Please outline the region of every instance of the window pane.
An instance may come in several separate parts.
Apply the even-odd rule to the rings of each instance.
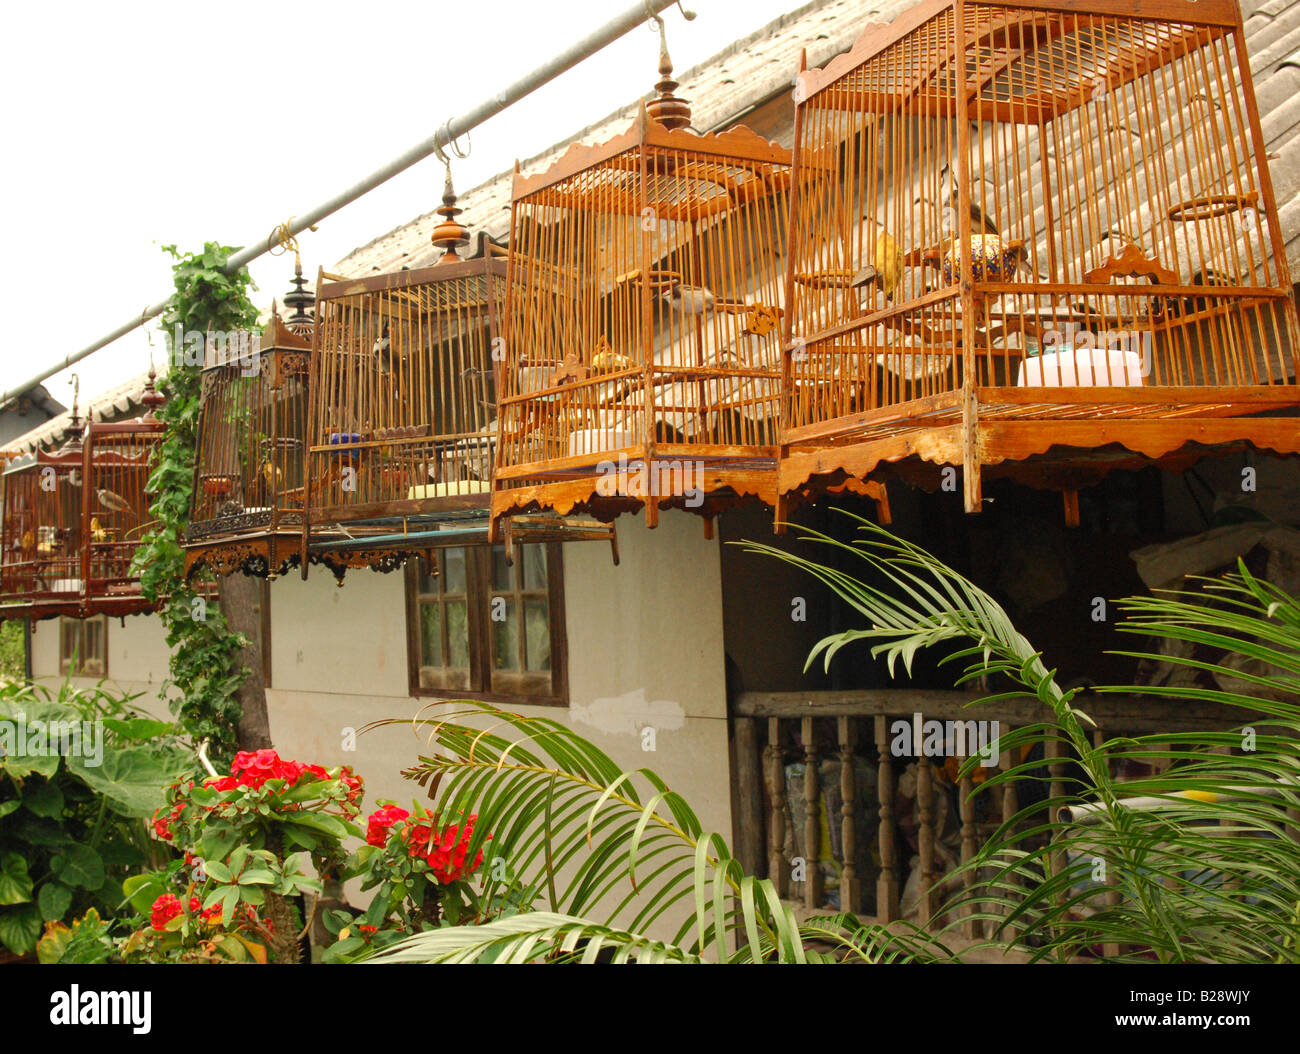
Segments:
[[[548,671],[550,667],[550,627],[548,606],[545,600],[537,599],[528,599],[524,601],[527,660],[526,668],[531,671]]]
[[[422,666],[440,667],[444,664],[443,659],[441,617],[441,606],[435,603],[420,604],[421,632],[421,653],[420,662]]]
[[[464,548],[450,548],[443,551],[443,577],[442,588],[445,593],[456,594],[464,594],[466,590],[466,554]]]
[[[419,566],[420,570],[417,587],[417,594],[430,596],[439,594],[441,581],[440,576],[425,573],[423,561],[420,561]]]
[[[446,602],[445,611],[448,628],[448,641],[449,655],[447,665],[457,668],[467,669],[469,665],[469,637],[466,605],[464,600]]]
[[[522,563],[523,589],[528,591],[547,592],[547,572],[546,549],[543,545],[520,546]]]
[[[506,563],[504,548],[494,547],[492,551],[492,589],[499,591],[513,591],[515,587],[514,569]],[[520,559],[520,553],[524,547],[518,547],[516,551],[516,562]]]
[[[511,598],[494,597],[492,603],[493,615],[500,611],[504,610],[505,617],[503,621],[493,621],[494,658],[494,669],[515,670],[519,668],[519,616],[517,603]]]

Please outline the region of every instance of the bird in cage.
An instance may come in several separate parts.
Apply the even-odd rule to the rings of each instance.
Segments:
[[[606,338],[602,335],[598,341],[597,348],[592,357],[590,368],[593,373],[598,374],[621,371],[628,368],[629,360],[627,356],[614,351]]]
[[[682,284],[676,284],[668,291],[662,294],[662,298],[676,310],[691,315],[701,315],[713,310],[716,300],[711,290],[701,286],[689,286]]]
[[[106,543],[109,539],[109,532],[103,528],[97,516],[90,519],[90,532],[92,540],[96,543]]]
[[[128,501],[118,493],[106,488],[97,488],[96,493],[97,499],[101,507],[113,513],[124,513],[130,516],[134,516],[134,510]]]
[[[981,203],[993,197],[993,183],[986,177],[979,177],[973,181],[970,196],[969,208],[973,235],[983,234],[1000,235],[1002,231],[994,218],[987,214]],[[958,231],[959,225],[956,210],[960,195],[957,174],[950,162],[941,167],[939,180],[940,196],[940,226],[944,233]],[[986,187],[991,192],[984,192]],[[916,200],[922,201],[923,197]]]
[[[389,322],[386,318],[382,323],[381,334],[376,340],[372,349],[372,355],[375,367],[380,370],[386,372],[391,369],[391,351]]]
[[[864,289],[874,284],[879,286],[884,293],[886,301],[891,303],[901,281],[904,265],[903,253],[895,240],[888,232],[882,231],[876,240],[874,261],[860,269],[850,282],[850,288]]]
[[[283,479],[283,474],[280,468],[268,459],[261,467],[261,474],[266,486],[277,490],[281,487]]]

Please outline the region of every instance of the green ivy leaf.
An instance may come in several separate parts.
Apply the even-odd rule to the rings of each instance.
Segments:
[[[66,884],[81,887],[91,891],[99,889],[104,883],[106,875],[102,859],[94,849],[85,845],[71,845],[53,857],[50,864],[51,870]]]
[[[23,906],[0,911],[0,942],[16,955],[27,955],[34,951],[41,931],[41,921],[39,912],[35,905],[23,905]]]
[[[47,922],[61,920],[72,904],[73,891],[61,883],[50,881],[42,885],[37,897],[37,903],[42,919]]]
[[[12,905],[25,903],[31,900],[33,885],[26,860],[17,853],[7,852],[0,854],[0,905]]]

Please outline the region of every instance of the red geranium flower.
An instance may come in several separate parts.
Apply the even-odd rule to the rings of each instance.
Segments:
[[[167,923],[184,913],[184,908],[180,900],[172,894],[162,894],[153,903],[151,913],[151,925],[154,930],[159,931],[165,930]],[[200,903],[197,897],[190,897],[190,914],[199,911]]]
[[[368,844],[380,847],[386,846],[393,825],[408,818],[411,814],[406,810],[394,805],[384,805],[369,816],[366,840]]]

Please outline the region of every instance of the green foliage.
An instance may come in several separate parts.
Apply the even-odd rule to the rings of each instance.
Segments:
[[[26,644],[27,622],[22,619],[9,619],[0,623],[0,680],[23,680],[26,675]]]
[[[245,268],[230,276],[223,269],[234,248],[207,242],[200,253],[180,253],[174,245],[163,247],[176,261],[173,268],[175,292],[160,321],[170,352],[170,368],[162,388],[168,399],[158,414],[169,426],[155,457],[149,488],[154,497],[150,512],[158,526],[144,539],[134,561],[146,596],[162,602],[161,612],[171,653],[170,675],[164,689],[171,691],[170,705],[184,729],[197,740],[209,739],[214,757],[227,761],[234,755],[240,709],[237,693],[248,673],[238,659],[245,638],[231,631],[217,607],[204,603],[184,576],[184,557],[181,544],[191,504],[201,386],[201,364],[186,360],[185,347],[175,347],[176,330],[201,334],[252,329],[258,314],[248,295],[253,283]]]
[[[185,767],[186,758],[173,734],[173,726],[143,718],[129,706],[131,697],[116,696],[103,688],[77,689],[65,683],[57,696],[42,686],[9,682],[0,686],[0,874],[0,942],[17,955],[34,950],[42,927],[96,907],[111,916],[121,904],[123,882],[143,868],[158,865],[171,852],[150,839],[146,819],[163,801],[163,787]]]
[[[846,915],[798,921],[769,881],[745,875],[722,837],[705,831],[688,803],[649,768],[626,773],[594,745],[553,719],[512,714],[485,703],[466,702],[462,711],[424,722],[424,732],[440,752],[422,759],[408,775],[437,787],[437,822],[462,824],[477,815],[466,858],[485,853],[475,904],[479,925],[445,926],[420,932],[374,952],[367,961],[400,962],[524,961],[579,962],[607,956],[617,961],[744,962],[874,962],[922,952],[909,926],[896,935]],[[674,939],[666,943],[646,933],[652,925],[676,927]],[[458,723],[462,716],[493,730]]]
[[[806,529],[805,536],[860,557],[876,585],[769,546],[745,543],[750,550],[776,556],[820,578],[862,615],[867,625],[822,640],[809,657],[830,656],[853,641],[870,641],[872,655],[908,668],[919,649],[939,644],[957,645],[944,661],[963,664],[959,684],[994,674],[1008,689],[973,706],[1029,697],[1049,706],[1054,719],[1001,735],[998,749],[1019,758],[1036,745],[1065,760],[1056,776],[1065,793],[1025,808],[999,828],[972,860],[943,881],[959,891],[939,910],[953,928],[974,918],[989,926],[988,946],[1019,945],[1039,961],[1300,962],[1300,842],[1293,819],[1300,795],[1300,601],[1246,571],[1207,583],[1202,593],[1133,598],[1120,605],[1131,617],[1118,628],[1125,632],[1180,642],[1186,650],[1133,656],[1184,665],[1189,676],[1182,685],[1107,688],[1102,691],[1179,697],[1238,709],[1245,723],[1240,729],[1111,737],[1094,744],[1086,694],[1061,687],[1038,653],[987,593],[919,548],[856,516],[861,536],[850,545]],[[1039,760],[1026,760],[986,781],[979,793],[999,794],[1008,781],[1046,779]],[[1119,781],[1120,762],[1153,775]],[[1068,824],[1049,820],[1059,806],[1074,811]]]

